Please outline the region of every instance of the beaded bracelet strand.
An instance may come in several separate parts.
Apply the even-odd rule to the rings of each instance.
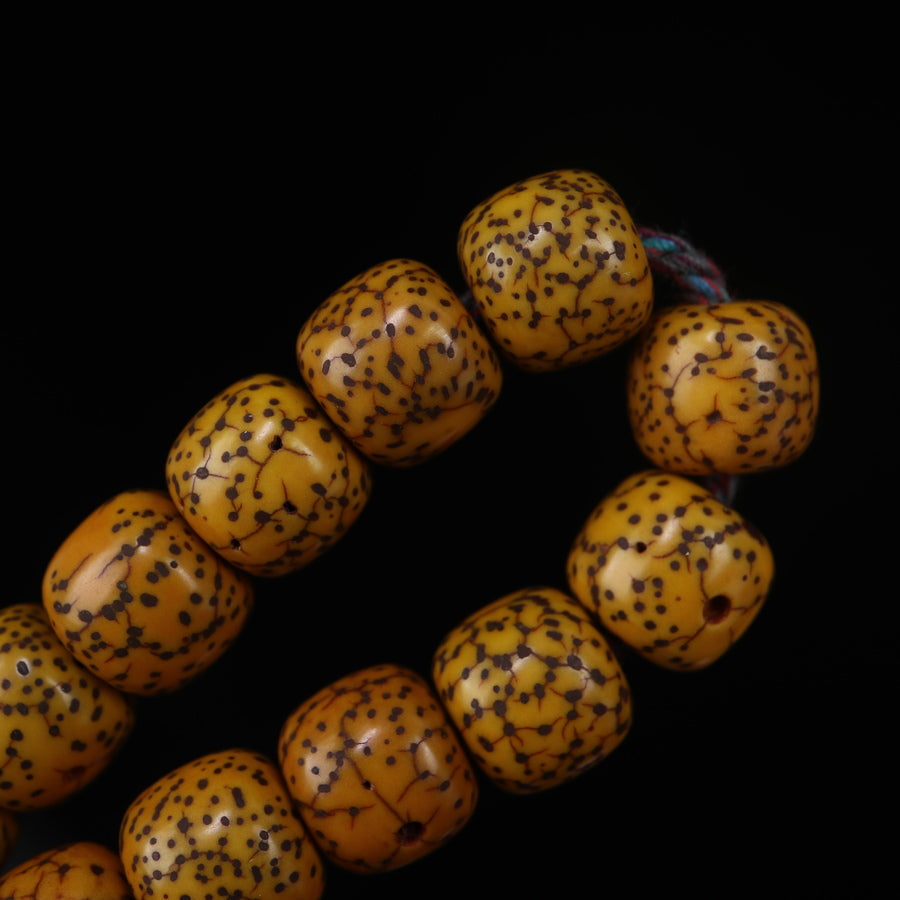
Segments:
[[[624,478],[597,506],[574,539],[565,569],[572,595],[545,585],[516,590],[466,617],[437,646],[430,678],[395,664],[378,664],[349,674],[308,697],[283,723],[276,762],[254,751],[231,749],[196,759],[149,786],[125,811],[118,854],[87,843],[51,850],[0,879],[0,898],[51,874],[86,897],[231,896],[321,896],[326,862],[360,873],[389,871],[428,854],[459,832],[477,808],[480,773],[506,793],[533,794],[570,780],[603,760],[626,738],[631,722],[631,693],[614,641],[667,669],[703,669],[722,655],[749,625],[765,599],[774,568],[766,539],[730,507],[736,476],[795,460],[811,439],[818,401],[815,350],[803,323],[779,304],[733,302],[718,269],[681,239],[632,226],[616,193],[592,173],[564,170],[512,185],[474,210],[461,229],[460,258],[476,307],[462,303],[428,267],[400,259],[378,266],[334,292],[300,330],[297,359],[306,387],[266,374],[237,382],[207,404],[175,440],[167,466],[167,493],[127,491],[97,509],[61,546],[44,576],[44,604],[12,605],[1,613],[4,707],[11,720],[8,780],[2,785],[6,834],[13,835],[15,815],[58,802],[92,780],[121,749],[134,723],[134,698],[174,692],[214,663],[236,641],[254,604],[254,582],[300,569],[332,547],[363,512],[377,466],[419,466],[467,433],[491,409],[503,377],[496,351],[533,372],[584,361],[591,342],[602,352],[632,341],[628,397],[635,437],[655,467]],[[574,296],[601,280],[609,330],[589,325],[574,306],[548,317],[533,296],[525,328],[504,290],[518,258],[522,272],[534,264],[552,304],[589,267]],[[581,214],[594,242],[605,227],[611,237],[591,260],[583,246],[578,265],[548,274],[568,253]],[[686,303],[650,314],[649,270],[674,283]],[[462,368],[429,405],[423,397],[431,372],[462,358]],[[314,454],[315,476],[298,493],[291,483],[303,429],[303,454]],[[65,723],[42,735],[27,699],[12,703],[13,691],[41,692],[41,720]],[[756,416],[756,432],[730,424],[727,440],[708,441],[724,418],[737,419]],[[403,417],[390,419],[389,400],[404,382],[412,385]],[[63,729],[76,765],[67,768],[52,738]],[[234,466],[224,492],[206,491],[224,477],[216,466]],[[385,397],[374,413],[358,398]],[[618,263],[642,263],[626,280]],[[735,376],[735,347],[749,351]],[[273,506],[273,485],[291,485]],[[458,406],[447,401],[468,377]],[[549,317],[553,334],[534,342]],[[365,340],[352,332],[358,321],[366,322]],[[453,336],[423,343],[421,333]],[[287,550],[271,555],[272,537]],[[707,349],[693,349],[702,333]]]

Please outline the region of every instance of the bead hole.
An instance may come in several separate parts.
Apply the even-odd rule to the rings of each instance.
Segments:
[[[401,846],[408,846],[416,843],[421,839],[425,829],[423,824],[419,822],[414,821],[406,823],[394,833]]]
[[[731,603],[730,598],[725,595],[720,594],[712,597],[704,604],[703,613],[704,618],[707,623],[715,624],[726,618],[730,611],[731,607]]]

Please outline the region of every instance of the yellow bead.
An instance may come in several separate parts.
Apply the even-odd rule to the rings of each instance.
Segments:
[[[324,853],[336,864],[359,873],[383,872],[400,868],[446,844],[467,822],[475,809],[478,794],[476,777],[449,720],[429,685],[413,671],[394,665],[375,665],[341,678],[302,703],[286,720],[280,733],[279,760],[289,788],[299,806],[299,812]]]
[[[657,470],[647,470],[628,477],[596,506],[575,539],[568,558],[568,575],[571,592],[615,635],[651,662],[673,670],[702,669],[721,657],[748,628],[765,601],[775,571],[769,544],[756,528],[689,478]]]
[[[157,695],[177,690],[209,668],[239,637],[253,604],[253,589],[248,577],[215,554],[187,525],[167,494],[160,491],[137,490],[122,492],[98,507],[63,541],[46,568],[43,583],[43,604],[55,633],[78,661],[119,690],[140,695]]]
[[[819,404],[819,376],[816,350],[809,328],[788,306],[764,301],[735,301],[714,305],[691,304],[658,310],[633,345],[628,374],[628,408],[632,431],[641,450],[656,467],[688,475],[752,472],[785,465],[801,454],[812,440]]]
[[[4,900],[132,900],[133,896],[118,855],[106,846],[92,841],[77,841],[42,852],[17,866],[0,879],[0,897]]]
[[[81,667],[54,634],[40,603],[19,603],[0,610],[0,716],[8,741],[0,778],[0,806],[16,811],[42,809],[67,799],[96,778],[114,758],[130,734],[134,724],[134,708],[126,696]]]
[[[631,697],[626,678],[606,639],[591,621],[585,610],[572,598],[557,589],[542,587],[513,592],[472,615],[445,636],[434,656],[433,677],[441,699],[467,745],[472,758],[496,785],[511,793],[532,793],[569,781],[607,757],[623,740],[631,725]]]
[[[572,366],[600,356],[632,338],[650,316],[653,299],[652,276],[642,241],[622,200],[607,182],[592,172],[567,168],[528,178],[499,191],[474,208],[463,221],[458,236],[458,254],[464,277],[498,347],[505,356],[524,370],[541,371]]]
[[[294,900],[317,900],[322,896],[325,876],[319,852],[294,811],[278,767],[268,757],[243,747],[204,755],[169,772],[141,792],[127,807],[120,825],[120,855],[135,897],[147,900],[177,900],[181,898],[290,898]]]
[[[275,375],[261,374],[234,383],[204,406],[182,431],[173,444],[166,463],[167,482],[173,502],[195,532],[227,561],[251,574],[268,578],[284,575],[304,567],[334,545],[360,515],[368,500],[371,488],[368,465],[330,421],[303,386]]]
[[[437,455],[470,431],[492,407],[501,389],[502,373],[493,347],[454,292],[430,267],[415,261],[394,259],[366,270],[330,295],[304,324],[297,338],[298,367],[315,399],[361,453],[382,464],[408,467]]]

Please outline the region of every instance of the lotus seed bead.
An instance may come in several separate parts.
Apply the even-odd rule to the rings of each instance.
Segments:
[[[624,739],[631,725],[631,696],[626,677],[607,641],[575,599],[554,588],[542,587],[516,591],[480,609],[447,634],[434,654],[433,677],[441,699],[460,732],[474,761],[497,786],[511,793],[533,793],[568,781],[605,759]]]
[[[798,457],[811,442],[818,413],[820,389],[816,349],[808,327],[792,310],[782,304],[762,301],[733,301],[714,305],[692,304],[657,311],[632,346],[628,374],[628,412],[636,443],[654,466],[687,475],[748,473],[785,465]]]
[[[195,532],[232,565],[259,577],[277,577],[301,569],[334,545],[358,518],[368,501],[371,488],[368,464],[330,421],[303,386],[274,375],[262,374],[237,381],[207,403],[192,419],[173,443],[166,465],[167,482],[173,502]]]
[[[427,461],[467,434],[492,407],[501,390],[502,372],[493,347],[457,296],[432,268],[415,261],[395,259],[370,268],[338,289],[314,311],[297,336],[298,367],[315,399],[360,452],[383,465],[408,466]]]
[[[652,276],[641,238],[621,198],[605,180],[586,170],[565,169],[527,178],[495,193],[470,211],[459,229],[457,251],[462,271],[480,313],[501,352],[518,367],[530,371],[545,371],[569,367],[603,355],[633,337],[649,318],[653,302]]]
[[[99,677],[125,692],[144,695],[164,694],[183,687],[217,661],[241,633],[253,604],[253,589],[248,577],[213,552],[188,526],[165,492],[137,490],[120,493],[92,512],[64,541],[49,563],[43,581],[44,606],[53,629],[72,655]]]
[[[773,553],[763,535],[750,523],[689,478],[657,470],[645,470],[626,478],[595,507],[573,543],[568,559],[568,579],[573,594],[606,628],[645,658],[665,668],[682,671],[703,669],[722,656],[743,634],[759,612],[767,596],[774,573]]]

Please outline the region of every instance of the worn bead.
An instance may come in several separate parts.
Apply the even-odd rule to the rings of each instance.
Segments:
[[[539,371],[569,367],[597,357],[626,342],[646,323],[654,302],[652,276],[641,238],[621,198],[606,181],[588,170],[564,169],[525,179],[499,191],[470,211],[459,229],[457,249],[462,272],[488,328],[501,352],[521,369]]]
[[[289,789],[299,805],[300,813],[327,857],[340,866],[361,873],[395,870],[433,851],[458,833],[473,813],[478,798],[477,781],[466,754],[431,687],[415,673],[402,667],[387,664],[373,666],[339,679],[303,702],[284,722],[279,741],[279,758]]]
[[[19,820],[18,815],[10,810],[0,807],[0,865],[2,865],[9,856],[17,843],[19,832]]]
[[[809,328],[792,310],[782,304],[762,301],[733,301],[715,305],[689,304],[658,310],[633,344],[628,369],[628,413],[637,444],[654,466],[683,474],[740,474],[786,465],[802,453],[812,440],[819,405],[820,391],[816,349]]]
[[[299,332],[296,348],[299,370],[315,399],[360,452],[378,463],[396,466],[416,465],[438,454],[469,432],[495,403],[502,385],[502,372],[494,348],[455,293],[433,269],[417,261],[394,258],[365,271],[336,290],[312,313]]]
[[[0,806],[16,811],[34,810],[59,803],[95,779],[107,766],[129,736],[134,723],[134,707],[126,696],[81,667],[58,639],[39,603],[18,603],[0,610],[0,706],[5,744],[0,772]]]
[[[40,853],[18,865],[0,879],[0,900],[134,900],[119,857],[114,851],[103,845],[92,841],[79,841],[59,846]]]
[[[278,577],[302,568],[330,548],[358,518],[370,497],[369,465],[328,419],[304,386],[274,375],[262,374],[237,381],[206,404],[191,420],[172,445],[166,464],[167,487],[175,504],[192,529],[227,561],[255,576]]]
[[[606,758],[622,742],[630,728],[632,707],[628,682],[608,642],[575,599],[554,588],[538,587],[514,592],[480,609],[447,634],[434,654],[433,677],[440,698],[463,737],[473,759],[493,782],[510,793],[534,793],[567,782]]]
[[[648,469],[626,478],[595,507],[576,538],[568,556],[568,577],[571,591],[614,634],[653,663],[674,670],[702,669],[721,657],[747,629],[765,602],[774,573],[773,557],[766,539],[752,524],[686,476]]]
[[[264,755],[241,747],[200,757],[163,776],[140,793],[127,808],[120,826],[120,855],[135,896],[141,900],[206,900],[210,898],[289,898],[293,900],[317,900],[323,893],[325,876],[319,852],[291,807],[291,801],[277,766]]]
[[[133,694],[156,695],[179,689],[212,665],[238,637],[253,605],[253,591],[249,578],[219,557],[190,529],[165,492],[149,490],[122,491],[96,509],[64,541],[50,561],[43,578],[43,602],[51,624],[60,640],[82,664],[119,689]]]

